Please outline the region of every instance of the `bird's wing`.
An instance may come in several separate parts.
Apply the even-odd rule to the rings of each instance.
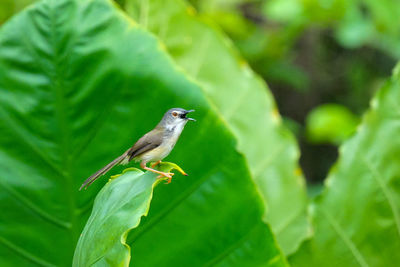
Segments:
[[[137,141],[132,148],[130,148],[128,152],[129,160],[130,161],[134,158],[157,147],[162,143],[163,137],[163,131],[156,128],[156,129],[153,130],[146,134]]]

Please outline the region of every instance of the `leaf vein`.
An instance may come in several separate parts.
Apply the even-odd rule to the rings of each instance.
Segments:
[[[176,201],[168,202],[171,204],[164,209],[155,216],[154,216],[152,220],[147,221],[147,223],[140,228],[140,231],[138,231],[133,234],[131,239],[136,240],[141,236],[147,231],[150,230],[153,225],[160,221],[165,217],[174,209],[200,187],[203,182],[208,179],[211,175],[218,167],[218,166],[213,167],[208,173],[204,175],[201,179],[197,180],[194,184],[184,191],[182,193],[179,197],[174,200]]]
[[[256,224],[245,234],[235,242],[224,250],[221,254],[218,255],[203,266],[215,266],[224,259],[231,254],[234,250],[238,248],[249,239],[249,238],[258,227],[263,225],[265,224],[261,222],[257,224]],[[275,256],[273,259],[275,260]]]
[[[400,237],[400,216],[394,200],[382,177],[377,170],[369,160],[364,156],[363,155],[363,159],[365,164],[370,171],[372,175],[377,182],[383,193],[392,211],[396,225],[398,233]]]
[[[10,187],[8,186],[0,180],[0,185],[16,200],[23,205],[43,219],[46,220],[51,223],[62,228],[68,229],[72,226],[69,223],[59,219],[41,209],[19,193]]]
[[[287,221],[279,225],[279,227],[276,227],[274,230],[275,235],[278,235],[284,230],[291,224],[295,221],[295,219],[299,218],[300,216],[305,214],[304,209],[300,209],[293,213],[293,214]]]
[[[321,208],[321,212],[325,217],[334,230],[343,241],[350,251],[355,258],[359,265],[363,267],[367,267],[369,266],[361,253],[357,248],[353,241],[349,238],[341,227],[331,215],[327,212],[322,209]]]
[[[65,175],[61,169],[56,165],[53,162],[46,154],[41,152],[43,150],[41,150],[33,144],[27,136],[15,125],[15,123],[10,117],[7,113],[1,106],[0,108],[0,112],[2,115],[2,119],[7,122],[8,129],[10,129],[15,133],[15,137],[17,137],[22,141],[36,154],[50,167],[55,171],[60,174],[60,175],[65,176]]]
[[[0,242],[2,243],[11,250],[12,250],[23,257],[36,264],[41,266],[48,267],[55,267],[56,265],[50,263],[36,256],[35,256],[13,243],[3,237],[0,236]]]

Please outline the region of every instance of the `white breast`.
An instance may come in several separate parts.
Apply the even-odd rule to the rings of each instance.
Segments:
[[[139,157],[138,158],[143,161],[146,162],[154,162],[160,160],[162,160],[170,154],[176,143],[186,123],[183,123],[176,125],[175,128],[168,126],[166,128],[166,134],[163,138],[163,140],[161,144],[156,148],[150,151],[143,154]]]
[[[165,135],[163,141],[163,145],[165,142],[165,145],[170,146],[171,146],[171,150],[173,148],[182,132],[184,127],[186,123],[183,122],[173,127],[172,126],[168,126],[166,127],[167,131],[172,131],[172,134],[170,135]]]

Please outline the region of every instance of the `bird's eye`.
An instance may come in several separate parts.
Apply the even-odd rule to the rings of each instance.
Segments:
[[[178,114],[178,113],[174,111],[173,113],[172,111],[172,116],[176,117]]]

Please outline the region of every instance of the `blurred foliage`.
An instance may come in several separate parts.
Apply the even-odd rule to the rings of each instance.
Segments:
[[[153,128],[167,109],[178,106],[195,109],[198,123],[188,125],[169,159],[182,165],[190,175],[183,179],[176,175],[170,185],[157,186],[148,217],[131,235],[130,240],[134,242],[133,257],[136,266],[179,266],[215,264],[245,266],[285,266],[286,262],[268,226],[263,222],[264,206],[260,195],[251,177],[245,157],[237,149],[237,143],[217,108],[210,104],[201,88],[176,66],[156,38],[137,25],[107,0],[84,1],[76,0],[45,0],[17,15],[0,29],[0,172],[0,260],[2,266],[70,266],[74,248],[91,209],[94,197],[106,179],[95,183],[85,192],[77,190],[85,178],[121,153],[143,134]],[[107,235],[113,237],[114,231],[110,230]]]
[[[359,122],[359,118],[355,115],[347,108],[341,105],[333,104],[326,104],[313,109],[307,117],[306,125],[307,139],[313,143],[330,143],[339,145],[349,137],[355,130]]]
[[[224,34],[214,28],[212,22],[198,17],[192,7],[180,0],[170,0],[168,6],[158,0],[142,1],[127,0],[124,6],[128,13],[141,24],[156,34],[164,43],[168,51],[180,66],[194,79],[199,82],[204,93],[218,110],[227,127],[232,131],[238,142],[237,149],[245,155],[253,178],[265,200],[266,209],[265,220],[270,223],[279,243],[286,254],[292,253],[309,233],[308,223],[306,217],[306,192],[301,171],[297,164],[299,153],[292,135],[283,127],[273,99],[266,86],[252,71],[238,54]]]
[[[294,127],[302,149],[301,164],[309,181],[320,181],[336,158],[336,147],[309,142],[305,126],[306,118],[312,109],[325,103],[336,103],[347,107],[354,113],[360,116],[368,106],[369,100],[389,74],[395,63],[400,57],[400,23],[393,23],[398,20],[400,9],[400,2],[395,0],[375,1],[363,0],[207,0],[191,0],[203,17],[212,18],[226,32],[255,71],[267,81],[274,95],[281,113],[286,117],[297,122],[299,127]],[[314,170],[315,165],[326,166],[319,171]]]
[[[338,44],[346,48],[359,48],[363,46],[368,46],[376,48],[396,59],[400,59],[400,48],[397,44],[400,40],[400,25],[393,23],[400,15],[400,2],[393,0],[376,1],[364,0],[282,0],[256,1],[221,0],[213,1],[209,0],[201,1],[191,0],[202,13],[213,18],[233,39],[245,57],[257,66],[261,73],[272,76],[277,75],[276,80],[281,80],[297,89],[306,89],[309,79],[308,71],[295,65],[295,57],[299,57],[294,53],[299,52],[299,43],[310,30],[316,35],[320,35],[320,31],[330,31]],[[323,50],[329,50],[329,47],[322,47]]]
[[[34,0],[1,0],[0,5],[0,25],[10,18],[13,15],[21,10],[25,7],[34,2],[36,1]]]
[[[290,260],[292,266],[397,266],[400,259],[400,201],[400,139],[398,138],[400,130],[400,77],[400,64],[391,80],[384,85],[371,102],[371,107],[364,117],[355,135],[341,146],[339,160],[332,170],[325,183],[324,192],[310,205],[311,217],[314,228],[314,235],[310,240],[305,242]]]

